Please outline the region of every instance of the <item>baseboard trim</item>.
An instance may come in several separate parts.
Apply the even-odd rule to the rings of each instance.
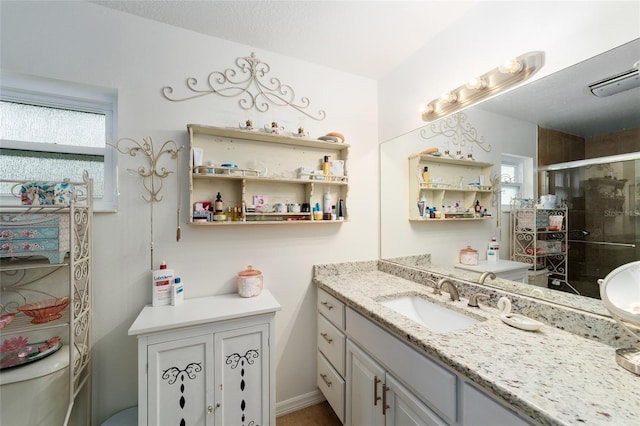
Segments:
[[[317,390],[283,401],[276,403],[276,417],[291,413],[322,402],[326,400],[323,394],[318,390]]]

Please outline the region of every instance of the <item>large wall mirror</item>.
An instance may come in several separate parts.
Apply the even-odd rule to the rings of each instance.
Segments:
[[[489,209],[492,213],[491,219],[480,221],[408,221],[409,209],[414,208],[415,194],[409,194],[409,156],[434,147],[440,150],[460,151],[463,156],[494,164],[493,173],[500,180],[500,165],[506,156],[521,159],[530,184],[522,188],[522,196],[539,197],[538,187],[551,184],[550,193],[554,193],[553,182],[572,177],[585,181],[590,175],[614,178],[624,182],[622,193],[612,195],[625,197],[624,203],[614,209],[620,217],[615,222],[609,221],[588,233],[570,234],[569,251],[581,252],[582,264],[572,265],[574,269],[582,268],[590,287],[597,288],[596,278],[604,278],[608,270],[591,267],[606,255],[621,264],[640,259],[640,153],[636,152],[610,158],[606,149],[594,159],[538,168],[538,129],[542,128],[587,138],[632,129],[640,129],[640,88],[634,88],[612,96],[596,97],[588,89],[589,84],[636,67],[640,57],[640,38],[553,74],[521,86],[463,111],[463,124],[473,131],[475,140],[454,140],[440,132],[438,126],[450,116],[380,144],[381,207],[380,258],[465,279],[476,279],[477,275],[470,275],[454,267],[460,250],[468,245],[485,250],[491,237],[497,237],[501,243],[502,259],[508,259],[510,235],[508,203],[500,192],[496,194]],[[498,279],[486,283],[603,315],[608,315],[595,291],[572,292]],[[570,196],[577,189],[569,189],[563,197],[575,209],[590,210],[590,203],[602,203],[595,198],[591,201]],[[570,217],[569,229],[584,232],[589,220]],[[587,177],[577,178],[578,171],[573,166],[588,165]],[[613,160],[631,160],[609,172]],[[598,193],[592,188],[581,188],[582,193]],[[637,140],[640,132],[631,132]],[[640,140],[631,143],[640,146]]]

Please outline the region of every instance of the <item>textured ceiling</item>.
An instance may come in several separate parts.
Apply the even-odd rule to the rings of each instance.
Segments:
[[[244,1],[132,1],[112,1],[90,0],[90,2],[153,20],[266,50],[373,79],[378,79],[392,70],[472,7],[473,1]]]

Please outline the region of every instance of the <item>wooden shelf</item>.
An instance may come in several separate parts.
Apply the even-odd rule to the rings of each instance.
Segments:
[[[323,206],[324,194],[328,191],[331,196],[331,205],[338,207],[340,199],[348,207],[348,170],[347,165],[349,145],[342,143],[335,143],[294,136],[269,134],[263,131],[254,131],[189,124],[187,128],[190,136],[190,162],[189,175],[190,205],[193,210],[196,203],[209,202],[213,205],[219,192],[224,204],[224,212],[228,215],[228,208],[254,207],[254,197],[265,199],[264,204],[272,207],[276,204],[307,204],[312,208],[317,204]],[[341,221],[317,221],[312,219],[309,213],[247,212],[245,221],[198,222],[190,215],[189,223],[195,225],[227,226],[259,224],[264,225],[268,224],[329,223],[341,223],[347,221],[347,216]],[[331,161],[339,161],[343,166],[336,169],[343,173],[324,175],[320,170],[324,156],[329,156]],[[203,151],[203,164],[214,163],[210,166],[193,166],[194,148]],[[234,164],[238,167],[217,167],[216,164]],[[306,220],[291,220],[292,217],[307,216]]]
[[[493,218],[494,216],[465,218],[450,218],[434,219],[421,217],[418,208],[418,203],[424,199],[427,207],[435,207],[443,216],[448,206],[469,209],[474,214],[475,201],[479,201],[482,207],[492,214],[497,214],[493,211],[489,211],[493,194],[493,189],[491,185],[491,172],[494,164],[483,162],[428,155],[413,155],[408,157],[409,163],[409,220],[413,222],[464,221],[479,221]],[[430,178],[429,182],[423,182],[421,178],[421,172],[425,166],[429,168]]]

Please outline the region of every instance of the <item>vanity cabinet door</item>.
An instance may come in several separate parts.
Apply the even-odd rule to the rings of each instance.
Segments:
[[[214,425],[214,420],[208,409],[213,399],[213,334],[205,335],[153,344],[147,347],[148,370],[147,383],[148,387],[147,412],[148,425],[182,424],[193,425]]]
[[[347,426],[385,426],[385,417],[383,413],[383,398],[385,370],[378,364],[350,341],[347,341],[347,413],[345,422]]]
[[[470,384],[465,382],[462,386],[462,399],[461,404],[462,424],[471,426],[474,425],[498,425],[521,426],[526,426],[531,424],[511,410],[498,403]]]
[[[387,374],[385,379],[385,383],[387,390],[386,400],[387,404],[386,413],[386,426],[446,426],[447,424],[422,402],[391,375]]]
[[[215,413],[216,425],[270,425],[270,379],[269,370],[270,362],[269,339],[269,328],[268,324],[264,324],[215,333],[215,380]]]

